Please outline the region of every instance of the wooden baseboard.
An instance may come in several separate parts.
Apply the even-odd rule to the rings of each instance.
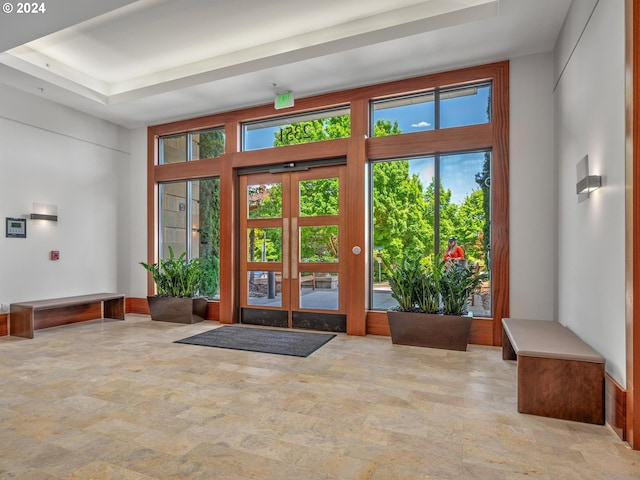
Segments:
[[[623,441],[627,441],[626,422],[626,390],[619,385],[615,380],[608,375],[605,375],[605,421]]]
[[[146,315],[150,314],[148,303],[146,298],[127,297],[125,300],[126,313]],[[207,305],[207,310],[205,318],[207,320],[219,320],[219,302],[215,301],[209,301]]]
[[[469,343],[471,344],[493,346],[493,319],[488,319],[473,318]],[[366,319],[366,334],[386,336],[390,336],[387,315],[385,311],[368,311]]]
[[[218,301],[209,301],[207,305],[207,310],[205,319],[207,320],[211,320],[218,321],[220,320],[220,313],[219,315],[220,309],[220,305]]]
[[[130,297],[125,298],[125,309],[126,313],[146,315],[150,314],[148,303],[146,297],[142,298]]]
[[[7,313],[4,313],[0,314],[0,336],[7,336],[9,328],[8,329],[9,316]]]
[[[390,333],[387,316],[386,312],[380,311],[368,311],[366,315],[366,334],[371,335],[390,336]]]

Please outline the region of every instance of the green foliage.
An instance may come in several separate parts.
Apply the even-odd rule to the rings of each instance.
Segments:
[[[373,172],[375,189],[373,197],[374,207],[373,229],[376,247],[382,247],[381,253],[384,262],[388,264],[397,264],[407,257],[421,258],[433,251],[433,229],[429,227],[427,216],[428,206],[423,193],[422,183],[417,175],[409,175],[409,162],[404,160],[389,162],[379,162],[374,165]]]
[[[439,259],[422,261],[414,258],[406,258],[402,262],[387,268],[387,274],[392,296],[399,304],[398,311],[433,313],[443,313],[447,315],[462,315],[465,311],[466,302],[471,294],[486,277],[486,273],[478,273],[475,266],[465,266],[454,261],[447,261]]]
[[[155,282],[158,295],[186,297],[193,297],[198,293],[198,289],[205,272],[200,258],[186,259],[186,251],[176,258],[171,246],[169,246],[169,259],[160,259],[157,263],[150,265],[144,262],[139,263],[152,274]]]
[[[219,258],[207,252],[201,259],[204,274],[198,288],[200,294],[209,298],[215,297],[219,292]]]
[[[440,290],[441,274],[442,270],[439,266],[434,268],[432,264],[422,265],[421,271],[421,275],[417,280],[415,286],[415,301],[420,311],[427,313],[438,313],[440,310]]]
[[[455,261],[440,261],[438,266],[441,270],[440,287],[440,291],[443,307],[443,313],[446,315],[462,315],[465,311],[466,304],[467,300],[471,294],[480,284],[487,277],[486,273],[478,273],[473,265],[466,266]]]
[[[400,311],[412,311],[416,309],[416,286],[421,280],[423,273],[423,268],[419,260],[414,260],[408,259],[403,262],[396,265],[392,268],[388,268],[388,279],[391,289],[391,295],[398,302]]]
[[[482,244],[482,252],[485,253],[485,263],[490,269],[491,261],[488,254],[490,251],[490,243],[491,221],[490,209],[491,201],[490,194],[491,156],[491,152],[486,152],[482,172],[476,175],[475,179],[483,193],[482,211],[484,215],[484,219],[481,242]],[[490,99],[487,108],[490,112]]]
[[[220,196],[220,183],[218,178],[199,180],[199,217],[200,221],[199,230],[200,238],[199,251],[205,273],[200,285],[200,294],[209,298],[215,297],[219,291],[219,260],[220,252],[219,248]]]

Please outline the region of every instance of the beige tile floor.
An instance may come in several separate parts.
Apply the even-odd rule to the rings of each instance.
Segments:
[[[341,334],[307,358],[291,357],[176,344],[171,342],[219,326],[216,322],[187,325],[153,322],[146,316],[128,315],[126,322],[96,321],[38,331],[34,340],[0,337],[0,479],[272,479],[276,480],[373,479],[607,480],[640,478],[640,452],[631,450],[606,427],[517,414],[515,364],[502,361],[499,348],[471,346],[469,352],[454,352],[392,345],[388,337],[351,337]]]

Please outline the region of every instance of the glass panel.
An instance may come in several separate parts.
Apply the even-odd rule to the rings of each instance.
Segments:
[[[441,184],[440,213],[440,252],[445,255],[449,246],[452,252],[456,246],[461,246],[464,257],[464,263],[476,266],[478,270],[489,271],[490,223],[490,176],[491,152],[474,152],[461,154],[441,155],[440,160]],[[468,308],[475,316],[491,316],[491,303],[490,280],[487,280],[472,297]],[[455,237],[455,241],[448,240]]]
[[[406,97],[377,101],[373,103],[372,125],[372,136],[376,137],[429,130],[435,129],[435,96],[432,91],[431,93]]]
[[[282,277],[281,272],[247,271],[248,292],[247,305],[265,306],[282,307]]]
[[[338,294],[338,273],[333,273],[301,272],[299,279],[300,308],[313,309],[338,310],[339,301]]]
[[[224,152],[225,146],[225,137],[223,128],[219,128],[211,130],[191,133],[191,159],[194,160],[219,157]]]
[[[162,258],[169,258],[169,247],[172,248],[175,256],[179,255],[183,252],[187,251],[187,245],[186,241],[187,237],[187,182],[177,182],[173,183],[160,184],[160,190],[162,210],[161,214],[162,230]]]
[[[327,215],[338,215],[338,193],[339,187],[337,178],[329,178],[327,179],[320,179],[304,181],[299,182],[299,210],[300,217],[307,217]]]
[[[338,262],[338,226],[333,225],[327,226],[308,226],[299,228],[300,240],[300,262],[320,262],[333,263]]]
[[[443,90],[440,94],[440,128],[446,128],[487,123],[491,121],[491,85],[474,86],[465,87],[448,90]]]
[[[247,151],[278,146],[308,143],[337,138],[346,138],[350,136],[350,108],[345,108],[336,109],[313,112],[303,115],[289,116],[243,124],[243,150]]]
[[[282,184],[268,184],[264,185],[247,185],[248,207],[247,218],[251,219],[268,218],[281,218],[282,214]]]
[[[219,248],[220,196],[220,183],[219,178],[213,178],[192,181],[193,206],[192,213],[192,257],[201,257],[206,272],[200,287],[200,294],[209,298],[219,298],[219,264],[220,252]]]
[[[385,310],[397,304],[391,297],[390,289],[386,277],[384,265],[390,265],[401,262],[407,256],[420,258],[432,255],[435,251],[434,238],[434,228],[435,158],[430,156],[413,159],[374,163],[373,170],[373,253],[374,264],[372,268],[373,285],[372,308]]]
[[[247,244],[248,248],[247,255],[247,260],[251,262],[269,262],[273,261],[278,262],[282,262],[282,232],[281,228],[251,228],[247,230]]]
[[[159,163],[162,164],[178,163],[187,161],[186,134],[175,136],[160,138],[160,146],[159,144],[160,154]]]

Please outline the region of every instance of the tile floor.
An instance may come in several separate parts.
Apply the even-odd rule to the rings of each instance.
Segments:
[[[341,334],[307,358],[281,356],[171,343],[176,340],[219,326],[215,321],[186,326],[152,321],[147,316],[127,315],[127,321],[96,321],[38,331],[34,340],[0,337],[0,479],[231,479],[318,480],[487,479],[604,480],[640,478],[640,451],[632,451],[607,427],[517,414],[515,364],[502,361],[499,348],[471,346],[469,352],[454,352],[392,345],[388,337],[351,337]]]

